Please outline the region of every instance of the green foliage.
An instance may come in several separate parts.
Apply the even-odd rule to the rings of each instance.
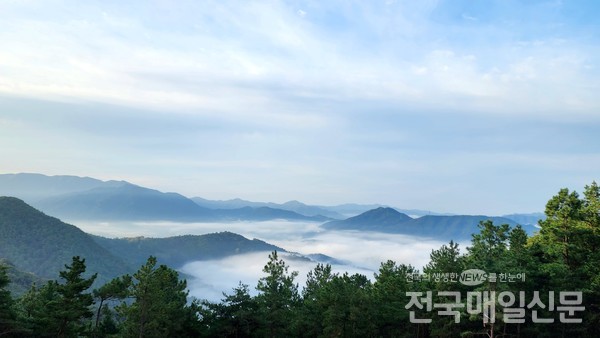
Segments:
[[[80,322],[84,319],[88,319],[92,317],[93,313],[90,308],[93,303],[93,296],[89,293],[85,293],[92,285],[97,276],[95,273],[91,278],[85,279],[81,276],[86,272],[85,260],[75,255],[71,265],[65,265],[66,270],[60,272],[60,276],[65,282],[57,285],[57,292],[59,296],[58,307],[57,311],[52,315],[60,324],[59,330],[57,334],[59,337],[79,335],[86,331],[86,325]]]
[[[7,274],[8,267],[4,265],[0,264],[0,336],[11,334],[13,332],[17,329],[16,320],[16,313],[14,309],[14,302],[9,291],[7,289],[8,284],[9,286],[10,281]]]
[[[154,256],[161,262],[170,266],[180,266],[191,260],[197,260],[216,259],[236,254],[260,251],[281,250],[277,247],[257,239],[250,240],[240,235],[229,232],[222,232],[213,234],[197,235],[188,235],[164,238],[147,238],[143,237],[114,239],[92,236],[95,241],[110,252],[120,257],[132,266],[138,266],[144,264],[150,255]]]
[[[34,336],[45,337],[74,337],[87,334],[88,324],[87,320],[92,317],[91,305],[93,304],[92,294],[85,292],[90,288],[96,277],[95,273],[90,279],[81,277],[86,272],[85,260],[74,256],[71,265],[65,265],[66,270],[60,271],[61,282],[51,280],[38,290],[34,285],[20,300],[20,307],[23,324]]]
[[[260,321],[258,314],[258,304],[255,298],[250,295],[248,286],[240,282],[238,287],[234,288],[232,294],[223,293],[224,297],[220,303],[213,303],[204,301],[200,310],[201,322],[206,336],[213,337],[249,337],[257,335],[257,331]]]
[[[117,307],[118,315],[125,318],[121,333],[124,337],[171,337],[186,336],[186,322],[193,313],[193,308],[187,305],[186,281],[180,281],[176,271],[164,265],[157,266],[156,258],[151,256],[143,266],[133,275],[134,281],[131,286],[129,293],[133,300],[131,304],[123,303]]]
[[[405,307],[409,300],[405,293],[409,291],[415,291],[416,284],[409,282],[406,276],[418,273],[418,270],[411,266],[402,264],[398,265],[393,261],[389,260],[386,262],[382,263],[377,274],[375,274],[375,280],[372,297],[373,298],[375,322],[379,335],[390,337],[405,337],[410,336],[409,314]]]
[[[0,333],[23,337],[73,337],[90,335],[96,337],[399,337],[465,337],[486,336],[521,337],[600,337],[600,262],[600,189],[595,182],[585,188],[583,195],[563,189],[548,201],[546,208],[547,218],[540,223],[541,231],[530,238],[521,226],[498,225],[489,220],[483,220],[465,253],[461,253],[458,244],[452,241],[431,252],[430,261],[424,268],[425,274],[458,273],[468,269],[480,269],[489,273],[508,274],[526,273],[526,280],[514,283],[486,282],[471,286],[439,278],[421,282],[410,282],[407,276],[419,273],[414,267],[390,261],[382,263],[372,282],[364,275],[332,272],[332,266],[319,264],[308,273],[305,287],[300,294],[296,282],[297,272],[290,272],[287,264],[274,250],[270,255],[257,286],[258,295],[252,296],[247,285],[241,284],[218,303],[188,301],[185,281],[179,280],[178,273],[165,265],[157,266],[157,259],[151,256],[134,275],[118,277],[98,288],[91,294],[87,292],[97,275],[85,278],[86,262],[76,255],[60,274],[60,281],[49,281],[39,288],[34,285],[15,302],[7,288],[9,284],[6,266],[0,264]],[[544,308],[539,309],[539,317],[556,319],[552,324],[534,324],[529,312],[524,323],[502,322],[503,307],[495,299],[486,304],[495,305],[496,322],[484,324],[484,314],[468,314],[463,307],[459,310],[461,321],[455,324],[453,316],[444,316],[436,311],[418,311],[417,318],[432,319],[430,324],[410,324],[407,291],[430,291],[434,294],[433,303],[447,302],[447,296],[436,295],[437,291],[458,291],[464,306],[467,291],[526,293],[528,303],[534,290],[539,292],[543,303],[548,304],[548,291],[563,291],[583,291],[585,312],[575,315],[583,318],[583,324],[564,324],[559,322],[557,313]]]
[[[132,281],[132,277],[128,275],[124,276],[115,278],[108,283],[93,291],[93,296],[98,302],[95,322],[94,327],[94,331],[97,332],[105,333],[114,331],[114,324],[110,310],[105,302],[112,300],[122,300],[129,296],[129,291]]]
[[[295,271],[288,273],[288,267],[284,261],[278,258],[277,251],[273,251],[269,256],[269,260],[262,271],[267,275],[260,279],[256,288],[260,293],[257,297],[257,301],[259,306],[259,312],[265,329],[263,335],[271,337],[286,337],[292,332],[289,323],[294,321],[293,317],[295,308],[299,302],[298,286],[293,282],[299,273]]]
[[[87,234],[76,227],[62,222],[56,218],[48,216],[30,206],[18,199],[10,197],[0,197],[0,257],[5,258],[15,264],[18,270],[31,272],[38,276],[48,280],[56,277],[56,273],[66,264],[70,263],[73,256],[88,257],[87,264],[89,269],[98,273],[100,282],[105,282],[116,276],[129,272],[129,268],[121,259],[116,257],[100,246]]]

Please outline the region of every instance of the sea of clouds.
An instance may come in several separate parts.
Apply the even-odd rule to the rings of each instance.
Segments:
[[[189,234],[196,235],[226,231],[237,233],[251,239],[256,238],[283,248],[288,251],[305,255],[318,253],[330,256],[341,262],[331,265],[335,272],[361,273],[372,279],[382,262],[392,260],[398,263],[410,264],[420,270],[428,262],[431,251],[446,243],[432,239],[396,234],[362,231],[323,230],[318,223],[281,221],[267,221],[263,222],[200,223],[152,222],[72,222],[88,233],[108,237],[166,237]],[[188,286],[191,296],[201,299],[216,301],[221,300],[223,292],[229,293],[241,282],[250,286],[253,293],[259,278],[263,276],[262,270],[268,259],[269,252],[256,252],[227,257],[222,259],[201,261],[191,261],[180,267],[174,267],[192,278],[188,278]],[[279,255],[290,265],[289,271],[299,271],[297,281],[301,290],[306,278],[306,274],[315,267],[317,263],[298,259],[283,253]]]

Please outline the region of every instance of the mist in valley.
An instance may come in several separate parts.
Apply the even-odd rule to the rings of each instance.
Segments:
[[[113,238],[118,237],[167,237],[192,234],[197,235],[227,231],[237,233],[249,239],[259,239],[282,248],[291,253],[306,255],[320,253],[331,257],[336,260],[331,264],[334,272],[351,274],[360,273],[372,279],[380,264],[387,260],[414,266],[420,270],[428,262],[431,251],[446,243],[438,240],[404,235],[365,231],[331,230],[320,229],[320,223],[281,221],[212,223],[140,222],[85,222],[71,221],[87,233]],[[188,262],[182,266],[174,267],[187,276],[190,296],[215,301],[222,299],[222,292],[230,293],[241,282],[248,285],[253,293],[259,278],[263,276],[262,270],[268,260],[269,252],[256,252],[225,257],[221,259],[194,261]],[[288,272],[299,271],[297,282],[301,290],[306,279],[306,274],[316,266],[317,262],[301,258],[294,254],[279,253],[290,267]],[[466,243],[460,246],[464,251]]]

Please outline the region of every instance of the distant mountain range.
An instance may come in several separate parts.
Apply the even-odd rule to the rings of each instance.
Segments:
[[[536,225],[538,224],[540,220],[545,220],[547,216],[543,213],[525,213],[523,214],[513,214],[503,215],[502,217],[510,219],[520,224],[525,225]]]
[[[298,201],[289,201],[285,203],[259,202],[236,199],[222,201],[210,200],[199,197],[188,198],[176,193],[166,193],[132,184],[125,181],[104,181],[88,177],[66,176],[48,176],[40,174],[21,173],[19,174],[0,174],[0,196],[12,196],[17,197],[45,212],[63,219],[74,221],[81,220],[113,220],[209,222],[238,221],[262,221],[280,219],[295,221],[306,221],[323,222],[334,219],[343,219],[383,206],[379,205],[346,204],[334,206],[326,206],[308,205]],[[440,215],[432,211],[396,209],[413,216]]]
[[[300,204],[288,203],[286,209],[280,209],[258,204],[254,207],[241,205],[236,207],[216,209],[204,207],[184,196],[176,193],[166,193],[142,187],[123,181],[102,181],[94,179],[70,176],[46,176],[38,174],[0,174],[0,195],[19,197],[42,211],[60,218],[73,221],[86,220],[168,221],[195,222],[252,221],[263,221],[279,219],[298,221],[322,222],[332,219],[312,212],[307,215],[298,213],[287,209],[303,208]],[[307,206],[307,210],[319,211],[318,207],[314,210]]]
[[[433,238],[446,241],[452,240],[457,241],[470,240],[472,234],[479,232],[478,225],[481,221],[491,220],[496,224],[507,224],[513,227],[518,223],[508,218],[500,217],[479,216],[465,215],[441,216],[425,216],[414,219],[392,208],[380,207],[344,220],[337,220],[328,222],[322,225],[324,229],[373,231],[402,234]],[[537,229],[530,225],[523,225],[524,229],[531,234]]]
[[[281,204],[269,202],[254,202],[241,199],[221,200],[210,200],[199,197],[193,197],[192,200],[199,205],[206,208],[215,209],[229,209],[248,208],[246,207],[254,208],[267,207],[273,209],[277,209],[291,211],[306,216],[324,216],[333,219],[342,219],[346,216],[330,210],[325,207],[313,206],[307,205],[298,201],[291,201]]]

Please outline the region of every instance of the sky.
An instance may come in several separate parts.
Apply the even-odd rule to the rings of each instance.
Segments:
[[[399,1],[117,1],[5,0],[0,2],[0,168],[1,173],[34,172],[52,175],[66,174],[128,181],[156,189],[212,199],[244,198],[249,200],[283,202],[296,199],[310,204],[371,203],[455,213],[500,215],[506,213],[542,211],[548,199],[564,186],[579,191],[600,176],[599,22],[597,1],[445,0]]]

